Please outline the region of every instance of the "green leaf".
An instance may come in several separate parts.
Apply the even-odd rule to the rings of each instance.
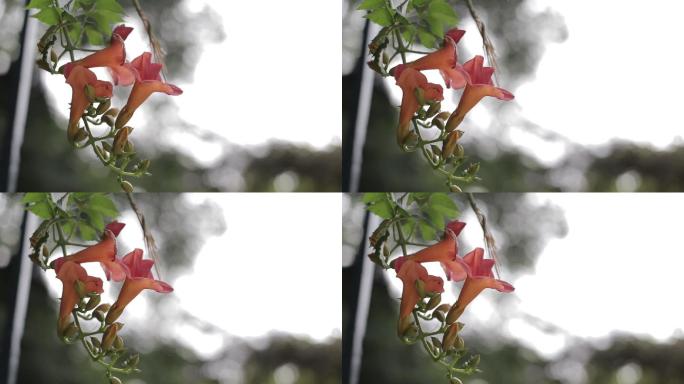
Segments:
[[[433,17],[439,19],[445,23],[450,25],[454,24],[458,21],[458,17],[456,13],[451,6],[446,0],[433,0],[428,7],[428,14]]]
[[[31,205],[26,209],[31,212],[37,216],[43,219],[48,219],[52,217],[50,208],[50,204],[46,201],[42,201]]]
[[[411,218],[408,218],[410,219],[403,224],[402,223],[401,228],[402,232],[408,240],[412,235],[415,229],[416,223],[415,219]]]
[[[429,4],[431,0],[411,0],[410,3],[415,7],[423,7]]]
[[[371,204],[368,206],[368,210],[382,218],[387,219],[392,218],[393,214],[392,205],[388,200],[383,200]]]
[[[96,240],[98,236],[97,237],[97,232],[86,223],[82,222],[79,222],[78,225],[79,237],[84,240]]]
[[[386,193],[380,192],[371,192],[367,193],[364,193],[362,201],[366,204],[388,199]]]
[[[27,6],[25,7],[28,9],[43,9],[48,7],[52,7],[52,0],[31,0]]]
[[[434,227],[441,231],[445,229],[444,217],[442,213],[440,211],[435,209],[431,207],[429,207],[426,212],[428,216],[433,227]]]
[[[42,8],[39,12],[32,16],[47,25],[55,25],[59,23],[59,15],[58,11],[54,8]]]
[[[419,221],[419,227],[422,239],[426,241],[430,241],[435,240],[436,232],[434,228],[423,220]]]
[[[382,26],[390,26],[393,22],[392,14],[385,8],[378,8],[368,13],[366,16],[368,19]]]
[[[357,10],[371,10],[386,6],[385,5],[384,0],[365,0],[361,2],[361,3],[357,8]]]
[[[22,199],[22,203],[27,203],[45,201],[48,199],[48,193],[26,193]]]
[[[94,3],[95,9],[102,10],[110,11],[115,13],[122,14],[124,13],[124,10],[122,6],[115,0],[99,0]]]
[[[105,40],[104,42],[103,34],[98,30],[90,26],[86,26],[85,29],[85,33],[87,37],[88,41],[89,44],[94,45],[104,45]]]
[[[89,209],[84,212],[88,215],[89,221],[89,223],[96,229],[98,233],[100,233],[104,231],[105,224],[104,223],[104,215],[101,213],[93,209]]]
[[[95,21],[98,30],[106,35],[110,35],[112,31],[113,24],[123,21],[122,14],[103,9],[99,9],[88,14],[91,19]]]
[[[434,48],[436,47],[437,39],[433,34],[426,30],[422,28],[421,28],[417,30],[418,34],[418,37],[422,45],[428,48]]]
[[[91,210],[99,212],[104,215],[111,218],[117,217],[120,214],[114,203],[108,196],[101,194],[93,194],[89,202]]]
[[[433,193],[430,198],[430,204],[431,208],[443,214],[447,218],[453,218],[457,216],[459,212],[457,205],[451,200],[447,194],[443,193]]]

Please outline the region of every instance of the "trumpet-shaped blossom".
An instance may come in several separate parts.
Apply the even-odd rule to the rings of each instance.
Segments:
[[[416,95],[417,91],[422,93],[425,101],[439,101],[443,100],[443,90],[441,86],[437,84],[429,83],[426,77],[419,71],[409,67],[404,66],[394,70],[394,75],[396,79],[396,83],[402,90],[403,94],[400,112],[399,125],[397,133],[397,138],[400,145],[402,146],[410,131],[410,123],[414,115],[419,109],[421,105]]]
[[[514,287],[510,284],[501,280],[495,279],[492,271],[495,261],[491,259],[484,259],[484,250],[481,248],[476,248],[465,256],[463,259],[468,266],[469,273],[467,277],[452,311],[454,311],[453,318],[454,322],[462,314],[467,306],[486,288],[491,288],[506,293],[514,291]]]
[[[126,55],[124,41],[133,29],[124,25],[120,25],[114,29],[110,40],[110,45],[81,59],[66,64],[62,67],[64,75],[68,78],[72,70],[78,66],[90,68],[97,67],[107,67],[110,71],[115,85],[130,85],[135,81],[136,75],[130,64],[126,62]]]
[[[114,322],[122,313],[127,305],[144,289],[151,289],[161,293],[173,292],[173,288],[168,284],[159,280],[155,280],[151,272],[154,262],[153,260],[143,259],[143,251],[140,249],[136,249],[123,257],[122,261],[130,272],[126,278],[116,301],[111,307],[106,318],[106,322],[110,324]]]
[[[402,280],[403,286],[400,309],[400,323],[409,316],[415,306],[421,298],[417,288],[416,283],[420,280],[424,283],[425,293],[440,293],[444,292],[443,281],[440,277],[429,275],[426,269],[419,263],[409,259],[399,264],[395,264],[395,269],[397,272],[397,277]]]
[[[494,72],[494,68],[483,66],[484,57],[477,55],[463,65],[463,68],[468,75],[467,80],[467,84],[456,109],[447,122],[447,126],[448,130],[452,130],[458,127],[468,113],[483,97],[488,96],[494,97],[506,101],[514,99],[514,95],[508,91],[494,86],[491,79]]]
[[[447,88],[460,89],[466,85],[468,75],[458,62],[458,57],[456,45],[466,32],[455,28],[448,31],[446,34],[441,48],[418,59],[405,65],[416,70],[427,70],[438,69],[444,80]]]
[[[440,262],[444,270],[448,280],[455,281],[461,281],[465,279],[468,274],[468,270],[469,266],[458,256],[458,247],[456,238],[465,226],[465,222],[453,221],[447,224],[443,238],[437,243],[405,257],[400,257],[396,262],[400,268],[402,263],[406,260],[411,260],[419,263],[432,262]]]
[[[158,92],[162,92],[173,96],[182,94],[182,90],[178,87],[172,84],[164,83],[161,78],[160,73],[163,65],[151,62],[152,56],[150,52],[145,52],[132,61],[131,65],[137,74],[136,80],[127,102],[118,115],[116,123],[117,128],[123,127],[130,119],[137,108],[153,93]]]
[[[56,259],[53,263],[56,272],[59,273],[64,264],[71,261],[79,264],[90,262],[100,262],[103,269],[108,280],[121,281],[125,279],[128,274],[128,267],[120,260],[116,256],[116,236],[114,232],[118,233],[123,227],[122,223],[113,222],[108,225],[104,232],[103,239],[98,243],[68,256]]]
[[[98,80],[95,74],[88,69],[82,66],[75,66],[70,72],[65,81],[72,87],[72,95],[70,115],[68,130],[68,134],[69,138],[73,139],[78,131],[79,121],[85,110],[91,103],[86,93],[86,87],[91,86],[94,90],[94,97],[112,97],[112,85],[110,82]]]
[[[58,324],[58,328],[61,332],[69,325],[69,317],[71,312],[81,299],[76,289],[75,285],[77,281],[83,284],[85,293],[103,293],[102,282],[99,278],[88,275],[84,268],[77,263],[72,261],[66,261],[61,266],[56,277],[62,281],[63,287],[60,307],[60,311]]]

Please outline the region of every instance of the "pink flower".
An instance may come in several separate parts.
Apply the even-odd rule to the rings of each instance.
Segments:
[[[464,311],[468,304],[472,302],[485,288],[491,288],[506,293],[514,291],[514,287],[510,284],[501,280],[495,279],[492,271],[495,261],[491,259],[484,259],[484,250],[481,248],[476,248],[463,258],[468,267],[469,272],[458,298],[451,310],[448,316],[450,322],[456,321]]]
[[[116,122],[116,127],[121,128],[129,121],[135,111],[152,93],[161,92],[171,95],[178,95],[182,94],[182,90],[174,85],[163,82],[161,78],[160,73],[162,66],[161,64],[151,62],[152,56],[150,52],[145,52],[132,61],[131,65],[137,73],[136,81],[128,99],[127,104],[123,107],[118,116]]]
[[[65,262],[74,262],[79,264],[90,262],[100,262],[103,269],[108,280],[121,281],[125,279],[128,273],[128,269],[126,265],[116,258],[116,236],[112,229],[118,234],[124,224],[116,222],[109,224],[105,230],[103,236],[103,240],[96,244],[68,256],[59,258],[53,261],[53,265],[58,275]]]
[[[124,25],[119,25],[113,31],[109,46],[103,49],[93,53],[79,60],[66,64],[62,67],[64,75],[68,78],[72,70],[78,66],[90,68],[97,67],[107,67],[112,75],[113,81],[115,85],[131,85],[135,80],[135,73],[130,64],[126,63],[126,55],[124,41],[133,29]]]
[[[441,48],[416,60],[405,65],[416,70],[427,70],[438,69],[444,79],[447,88],[459,89],[465,87],[467,75],[464,70],[458,62],[458,58],[456,45],[466,32],[455,28],[450,30],[445,34],[443,43]]]
[[[461,281],[465,279],[468,274],[468,270],[469,266],[458,256],[458,247],[456,238],[464,228],[466,224],[460,221],[453,221],[447,224],[443,238],[437,243],[405,257],[398,258],[396,262],[400,268],[402,263],[406,260],[411,260],[419,263],[434,262],[440,262],[444,270],[448,280],[455,281]]]
[[[122,313],[127,305],[144,289],[151,289],[161,293],[173,292],[173,288],[168,284],[159,280],[155,280],[151,272],[154,262],[153,260],[143,259],[143,251],[140,249],[136,249],[123,257],[122,261],[126,266],[130,273],[126,278],[122,288],[116,301],[111,307],[107,314],[106,321],[109,324],[113,323]]]
[[[420,280],[424,283],[425,293],[439,293],[444,292],[443,284],[443,280],[436,276],[429,275],[426,269],[419,263],[409,259],[399,264],[395,264],[395,269],[397,272],[397,277],[401,279],[403,284],[403,288],[400,309],[400,325],[410,315],[415,306],[421,298],[415,283]]]
[[[514,95],[508,91],[494,86],[491,79],[494,72],[494,68],[483,66],[484,57],[478,55],[464,64],[463,68],[467,74],[467,84],[456,109],[447,122],[447,130],[450,131],[456,129],[464,119],[466,114],[483,98],[487,96],[495,97],[501,100],[507,101],[513,99]]]
[[[398,144],[403,145],[410,132],[410,124],[414,114],[418,111],[421,106],[416,96],[416,90],[419,89],[423,94],[424,101],[439,101],[443,100],[443,90],[441,86],[433,83],[428,83],[427,78],[420,72],[412,68],[406,66],[395,69],[394,74],[396,79],[396,83],[402,90],[403,94],[400,112],[399,125],[397,133]]]
[[[76,289],[75,285],[78,280],[84,284],[84,292],[99,293],[103,293],[102,282],[99,278],[88,276],[84,268],[72,261],[65,261],[61,266],[56,277],[62,281],[63,287],[60,305],[60,311],[58,325],[60,332],[64,330],[68,325],[71,312],[81,299]]]
[[[94,96],[99,98],[112,97],[112,84],[106,81],[100,81],[92,71],[82,66],[76,66],[71,69],[69,74],[66,78],[66,82],[72,87],[72,94],[70,116],[68,130],[68,136],[72,141],[75,137],[79,128],[79,121],[87,107],[91,104],[86,93],[86,86],[92,86],[94,90]]]

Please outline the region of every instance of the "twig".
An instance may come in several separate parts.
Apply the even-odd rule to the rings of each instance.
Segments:
[[[161,70],[164,81],[166,81],[166,75],[164,61],[164,57],[165,55],[159,41],[153,33],[151,24],[149,20],[145,14],[139,1],[140,0],[132,0],[134,6],[144,26],[148,36],[155,58],[158,63],[162,64],[162,70]]]
[[[480,34],[482,38],[485,52],[490,65],[495,69],[494,73],[495,83],[498,84],[498,66],[495,49],[493,43],[489,38],[486,32],[485,24],[484,23],[475,10],[473,5],[472,0],[464,0],[467,6],[470,14],[477,26]]]
[[[474,198],[472,193],[467,193],[468,200],[472,209],[475,213],[482,228],[484,236],[485,244],[488,252],[495,262],[495,271],[498,279],[501,275],[498,265],[499,264],[496,243],[494,238],[488,228],[485,216],[479,208]]]
[[[162,279],[158,266],[159,262],[158,251],[154,238],[148,228],[146,224],[145,218],[143,214],[141,209],[137,206],[134,200],[131,192],[126,192],[126,194],[129,204],[135,213],[137,217],[143,232],[145,245],[147,252],[152,258],[155,262],[154,266],[156,274],[158,279]]]

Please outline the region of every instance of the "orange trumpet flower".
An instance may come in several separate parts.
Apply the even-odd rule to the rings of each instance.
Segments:
[[[112,85],[110,82],[98,80],[95,74],[88,69],[82,66],[77,66],[71,69],[66,81],[72,88],[72,95],[70,115],[68,130],[68,136],[70,140],[74,139],[78,131],[80,119],[86,109],[91,103],[86,92],[86,87],[91,86],[94,90],[94,97],[105,98],[112,96]]]
[[[63,287],[60,305],[60,311],[58,323],[58,328],[61,334],[70,323],[69,318],[71,312],[79,302],[81,298],[74,285],[79,281],[83,284],[85,293],[103,293],[102,282],[99,278],[93,277],[88,275],[84,268],[77,263],[72,261],[66,261],[61,266],[56,277],[62,281]]]

